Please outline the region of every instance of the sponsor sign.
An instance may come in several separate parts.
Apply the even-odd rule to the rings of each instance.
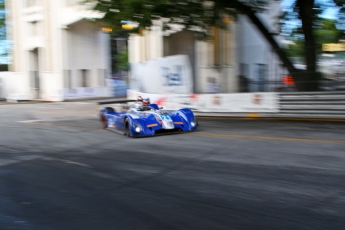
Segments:
[[[279,112],[279,98],[277,93],[246,93],[224,94],[172,94],[168,95],[162,94],[148,94],[132,90],[128,90],[127,95],[128,99],[137,99],[138,95],[144,98],[150,98],[151,102],[163,107],[168,110],[174,110],[182,108],[189,108],[197,112],[237,112],[241,113],[262,112],[266,113],[273,112]]]
[[[113,96],[118,97],[122,96],[126,96],[127,92],[127,91],[129,88],[129,86],[125,80],[115,79],[111,79],[109,85],[111,87],[112,93]]]
[[[345,51],[345,43],[327,43],[329,44],[324,44],[322,45],[322,49],[323,51],[334,52],[341,51]]]
[[[192,70],[190,62],[188,56],[184,55],[177,55],[163,58],[146,62],[131,64],[131,88],[138,91],[146,93],[157,94],[167,93],[168,94],[183,94],[192,93],[193,88],[192,75]]]

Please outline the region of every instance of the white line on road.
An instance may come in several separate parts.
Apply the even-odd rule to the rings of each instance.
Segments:
[[[55,109],[56,110],[63,109],[59,107],[38,107],[36,108],[42,109],[46,109],[50,111],[50,110],[54,110]]]
[[[8,165],[13,164],[20,162],[19,160],[10,160],[0,159],[0,167]]]
[[[82,105],[91,104],[93,103],[85,102],[73,102],[73,104],[79,104]]]
[[[16,122],[23,123],[30,123],[41,122],[44,120],[25,120],[23,121],[18,121]]]
[[[68,160],[62,159],[57,159],[60,161],[68,164],[72,164],[84,167],[91,168],[92,168],[92,166],[82,163]]]
[[[27,156],[22,156],[16,157],[12,159],[0,159],[0,167],[9,165],[31,160],[42,158],[41,156],[35,155],[29,155]]]

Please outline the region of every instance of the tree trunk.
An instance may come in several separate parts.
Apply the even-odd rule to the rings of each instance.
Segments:
[[[237,9],[239,10],[248,17],[251,21],[258,29],[269,43],[280,59],[285,67],[286,67],[289,73],[294,79],[296,87],[298,91],[303,91],[307,90],[307,88],[305,82],[306,77],[305,72],[300,70],[296,69],[281,47],[280,47],[276,41],[273,36],[266,27],[257,16],[255,12],[251,7],[246,5],[239,1],[237,1]],[[303,1],[305,0],[300,0]],[[310,1],[312,0],[307,0]]]
[[[316,50],[315,37],[313,31],[313,21],[315,17],[314,10],[313,11],[314,4],[314,0],[297,0],[296,5],[299,9],[299,16],[302,22],[302,30],[305,38],[304,53],[306,66],[307,68],[302,80],[304,81],[303,86],[304,84],[304,90],[309,91],[314,91],[318,90],[318,85],[319,75],[317,74],[316,61]]]

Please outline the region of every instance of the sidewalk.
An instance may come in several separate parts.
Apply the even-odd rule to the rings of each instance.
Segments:
[[[89,102],[97,101],[116,100],[122,100],[127,98],[125,97],[96,97],[94,98],[88,98],[74,99],[70,99],[62,101],[60,102],[70,102],[87,101],[91,101]],[[29,104],[48,103],[56,103],[56,102],[40,100],[40,99],[33,100],[29,100],[13,102],[9,102],[5,99],[1,99],[0,101],[0,105],[12,105],[25,104]]]
[[[39,100],[33,100],[23,101],[13,102],[9,102],[5,100],[0,100],[0,105],[11,105],[26,104],[31,104],[46,103],[53,103],[55,102],[51,102]]]

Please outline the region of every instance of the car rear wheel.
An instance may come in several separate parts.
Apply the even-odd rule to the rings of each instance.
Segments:
[[[108,121],[105,114],[101,113],[100,116],[100,120],[101,124],[104,129],[108,127]]]

